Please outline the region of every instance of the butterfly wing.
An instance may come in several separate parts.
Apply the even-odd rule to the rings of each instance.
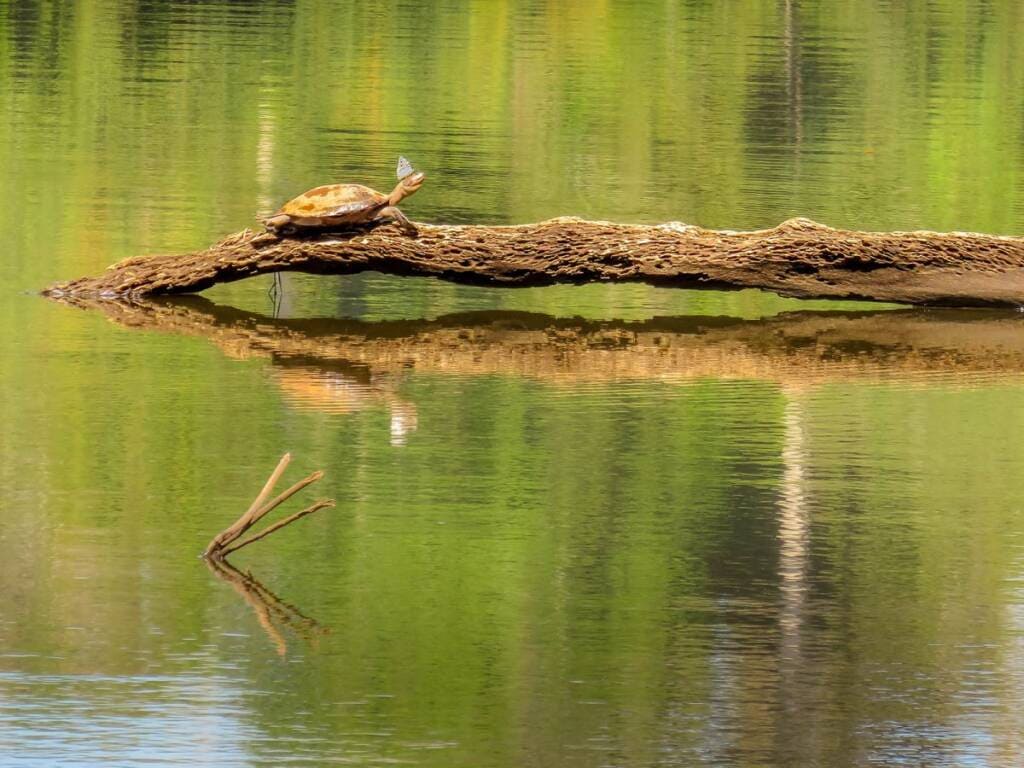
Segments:
[[[397,165],[396,174],[398,179],[402,180],[414,173],[414,169],[409,161],[404,156],[400,156]]]

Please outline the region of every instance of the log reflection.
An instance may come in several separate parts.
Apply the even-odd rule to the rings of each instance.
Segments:
[[[287,642],[284,630],[288,630],[313,645],[320,635],[327,634],[330,630],[304,614],[293,605],[284,602],[249,573],[243,573],[226,561],[204,558],[206,565],[217,578],[230,585],[252,609],[261,627],[274,645],[279,656],[284,656],[287,652]]]
[[[1024,370],[1024,319],[1017,313],[976,310],[907,310],[864,312],[797,312],[752,321],[725,317],[666,317],[637,322],[566,319],[521,312],[472,312],[425,320],[370,322],[347,319],[279,319],[215,304],[199,296],[132,303],[75,300],[68,303],[98,309],[122,326],[207,338],[233,359],[270,358],[272,375],[291,405],[344,414],[369,407],[388,407],[400,438],[416,427],[416,407],[396,395],[397,383],[409,372],[467,375],[516,375],[558,384],[623,380],[756,379],[800,389],[841,381],[937,381],[955,385],[971,385],[1019,376]]]

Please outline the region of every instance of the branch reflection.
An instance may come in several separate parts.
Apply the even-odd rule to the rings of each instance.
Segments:
[[[275,647],[278,655],[283,656],[287,654],[287,641],[283,629],[288,629],[308,643],[315,644],[320,635],[327,634],[330,630],[304,614],[295,606],[283,601],[249,573],[243,573],[226,561],[204,558],[204,562],[215,576],[232,587],[252,609],[260,625]]]

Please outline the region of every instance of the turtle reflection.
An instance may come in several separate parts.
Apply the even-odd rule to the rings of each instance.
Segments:
[[[297,360],[286,357],[276,357],[268,375],[280,390],[286,402],[294,408],[314,410],[329,414],[344,415],[384,406],[390,412],[390,441],[393,446],[405,445],[409,437],[418,427],[418,414],[415,404],[402,398],[395,392],[397,380],[389,376],[377,381],[363,369],[331,363],[317,365],[303,358]]]

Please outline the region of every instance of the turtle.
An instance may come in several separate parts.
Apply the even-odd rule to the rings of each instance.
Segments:
[[[417,191],[425,178],[425,174],[414,170],[412,166],[404,157],[399,157],[396,174],[399,181],[389,196],[359,184],[336,184],[316,187],[285,203],[278,212],[263,222],[269,232],[279,235],[308,231],[352,227],[387,220],[395,221],[407,235],[416,236],[417,228],[396,206],[401,200]]]

